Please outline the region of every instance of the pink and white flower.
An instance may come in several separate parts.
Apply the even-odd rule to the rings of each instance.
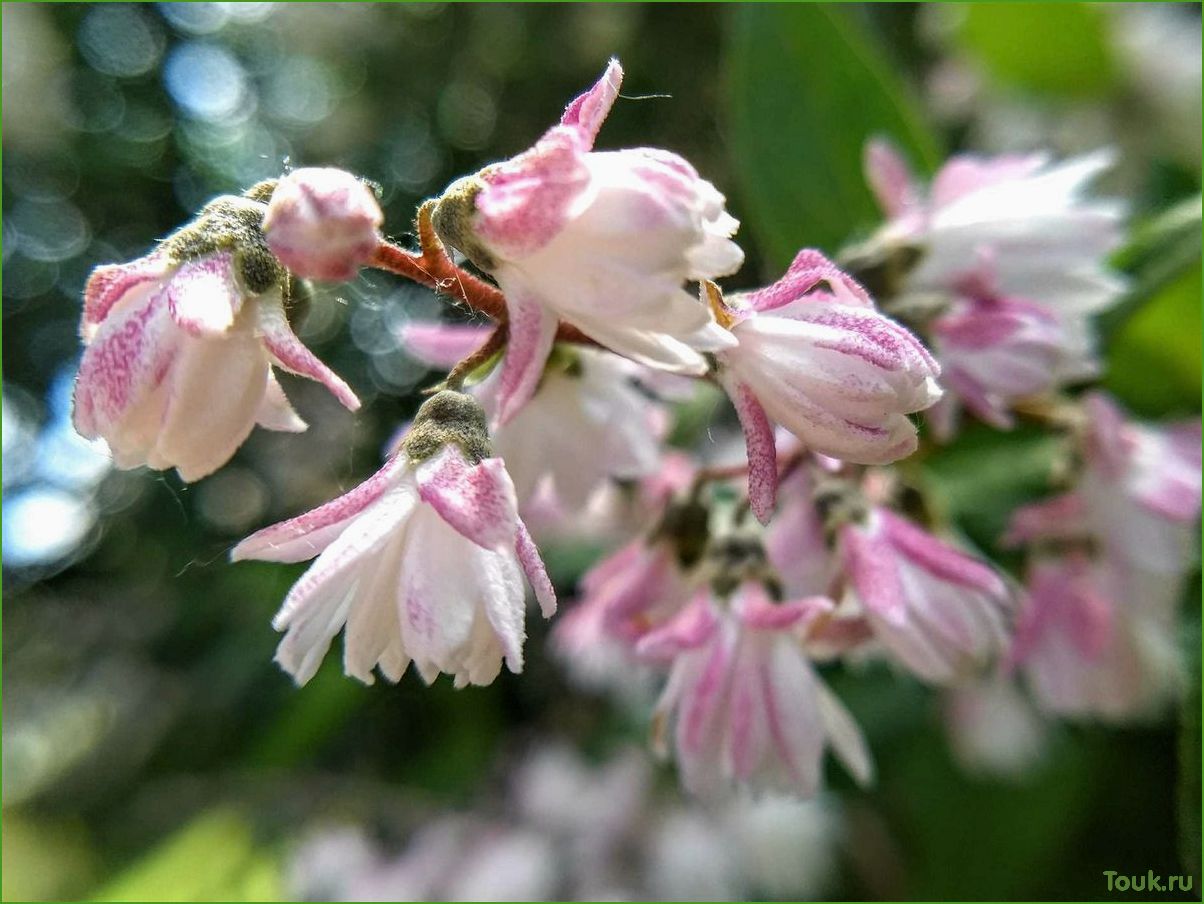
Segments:
[[[289,593],[273,624],[286,633],[275,659],[302,685],[314,675],[335,635],[345,627],[344,667],[347,674],[371,684],[375,667],[390,681],[398,681],[410,660],[429,683],[442,671],[454,676],[456,686],[492,683],[504,659],[511,672],[522,671],[525,614],[523,574],[534,589],[545,618],[555,612],[555,595],[541,560],[517,512],[513,485],[500,458],[486,458],[472,463],[460,446],[450,443],[428,458],[414,461],[403,447],[380,471],[349,493],[315,510],[252,535],[235,548],[231,558],[291,562],[318,557]]]
[[[991,268],[1001,296],[1026,299],[1044,306],[1063,322],[1078,321],[1116,301],[1124,283],[1106,267],[1106,256],[1120,244],[1123,206],[1116,201],[1085,198],[1086,185],[1111,165],[1111,155],[1105,150],[1054,164],[1045,153],[988,157],[965,155],[950,158],[935,176],[927,192],[914,181],[905,162],[889,144],[874,140],[867,145],[865,163],[867,178],[889,220],[878,237],[884,242],[919,246],[923,255],[906,278],[904,292],[948,291],[984,264]]]
[[[1201,430],[1198,418],[1160,427],[1128,421],[1119,406],[1107,395],[1097,392],[1084,396],[1086,423],[1081,442],[1084,466],[1078,484],[1071,492],[1018,509],[1013,515],[1005,542],[1014,545],[1051,540],[1086,540],[1099,542],[1108,556],[1128,567],[1166,575],[1182,575],[1195,563],[1201,502]]]
[[[702,353],[732,346],[735,342],[683,288],[685,281],[734,273],[743,260],[743,252],[729,239],[739,224],[724,210],[724,197],[683,159],[664,150],[642,148],[609,152],[592,151],[594,140],[618,93],[623,69],[613,60],[597,85],[569,105],[560,121],[529,150],[472,177],[465,188],[453,187],[434,211],[434,222],[445,242],[459,248],[492,274],[505,294],[509,317],[509,339],[500,381],[499,423],[510,420],[535,391],[560,320],[573,325],[598,343],[641,364],[679,372],[701,374],[708,368]]]
[[[556,500],[570,512],[583,508],[592,495],[612,479],[636,480],[655,473],[660,461],[660,442],[669,427],[665,408],[638,390],[633,380],[633,366],[610,352],[586,348],[566,349],[569,359],[560,366],[547,368],[532,400],[494,434],[496,449],[511,471],[521,503],[533,497],[542,483],[547,483]]]
[[[164,250],[126,264],[103,266],[94,270],[85,290],[81,335],[86,346],[75,385],[73,420],[78,433],[90,439],[104,438],[118,467],[176,468],[184,481],[197,481],[225,463],[258,423],[269,429],[297,432],[307,428],[289,404],[273,374],[273,365],[324,384],[346,408],[355,411],[360,405],[353,391],[306,348],[290,328],[279,283],[261,292],[250,292],[240,274],[237,251],[217,251],[195,259],[177,260]],[[262,205],[246,199],[223,199],[257,218]]]
[[[1047,309],[1027,301],[983,294],[957,298],[948,312],[935,319],[930,327],[935,358],[940,362],[945,395],[928,413],[929,421],[940,439],[949,439],[954,432],[960,408],[964,408],[983,421],[1000,429],[1010,429],[1015,421],[1010,410],[1018,400],[1046,394],[1070,378],[1085,376],[1088,369],[1081,364],[1064,326]]]
[[[673,542],[668,538],[652,538],[640,537],[599,562],[583,575],[579,583],[580,595],[578,606],[600,612],[600,625],[611,636],[631,642],[678,611],[687,600],[693,585],[688,571],[680,563]]]
[[[685,786],[695,794],[709,795],[732,783],[811,796],[819,790],[824,749],[830,746],[855,778],[864,784],[872,778],[872,764],[860,731],[845,708],[824,685],[807,658],[802,645],[810,625],[830,611],[833,604],[822,596],[778,604],[771,602],[760,583],[746,582],[735,591],[725,612],[706,590],[666,625],[642,637],[636,651],[646,658],[672,663],[668,682],[656,710],[661,729],[672,730],[673,746]]]
[[[777,477],[773,423],[786,427],[810,450],[860,464],[884,464],[903,458],[916,449],[916,427],[906,415],[931,406],[941,395],[936,382],[939,366],[917,338],[905,328],[876,311],[865,289],[816,251],[803,250],[780,280],[765,288],[716,303],[721,317],[738,341],[737,347],[718,353],[720,377],[739,414],[748,447],[750,501],[759,520],[766,521],[772,509]]]
[[[1024,675],[1040,707],[1058,715],[1091,715],[1124,719],[1150,710],[1182,686],[1173,623],[1173,605],[1178,597],[1178,584],[1076,552],[1057,558],[1042,558],[1030,568],[1027,599],[1019,623],[1012,661]]]
[[[521,511],[536,501],[572,513],[585,509],[592,496],[612,479],[635,480],[654,474],[660,463],[660,442],[668,427],[667,413],[661,405],[637,388],[635,382],[643,369],[607,351],[584,347],[557,346],[557,355],[549,362],[531,400],[512,419],[494,431],[494,445],[514,481]],[[489,336],[488,328],[448,324],[408,324],[401,332],[402,343],[414,357],[433,366],[450,367],[478,348]],[[492,375],[472,390],[489,413],[498,407],[498,379]]]
[[[984,669],[1007,650],[1013,594],[997,572],[886,509],[873,508],[863,523],[847,523],[839,529],[839,548],[851,592],[878,639],[910,670],[929,682],[947,683]]]
[[[342,282],[354,278],[359,268],[370,261],[381,239],[380,230],[384,218],[374,193],[364,182],[348,172],[333,168],[301,168],[293,171],[279,180],[268,204],[263,224],[265,238],[274,255],[294,273],[301,277]]]
[[[1088,522],[1103,539],[1109,554],[1136,567],[1159,573],[1182,574],[1191,568],[1198,556],[1198,532],[1201,507],[1201,423],[1198,418],[1164,426],[1143,425],[1126,419],[1120,407],[1104,393],[1089,394],[1084,401],[1089,426],[1085,443],[1086,466],[1080,487]]]

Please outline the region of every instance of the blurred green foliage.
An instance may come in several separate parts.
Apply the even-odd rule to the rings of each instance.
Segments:
[[[958,38],[973,57],[980,62],[992,79],[1002,86],[1047,94],[1091,97],[1104,94],[1115,85],[1116,68],[1109,45],[1105,13],[1089,3],[1057,3],[1018,2],[1014,3],[972,3],[950,13],[959,19]]]
[[[726,87],[728,136],[734,168],[747,206],[746,223],[772,267],[772,276],[784,269],[802,246],[820,247],[834,252],[858,230],[872,226],[880,215],[862,172],[862,150],[868,137],[889,135],[925,172],[934,169],[940,159],[938,145],[909,91],[882,52],[846,10],[818,4],[746,4],[734,10],[727,51]]]
[[[149,851],[146,855],[100,889],[91,900],[100,901],[272,901],[281,899],[280,868],[277,858],[256,845],[250,821],[233,810],[224,808],[205,812]]]

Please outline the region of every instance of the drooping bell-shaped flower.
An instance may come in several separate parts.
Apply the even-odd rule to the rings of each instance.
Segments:
[[[660,443],[669,424],[664,408],[635,387],[633,364],[611,353],[596,349],[558,346],[531,401],[515,417],[495,431],[495,447],[511,471],[521,503],[532,498],[544,483],[561,507],[570,512],[583,509],[591,496],[611,479],[636,480],[655,473],[660,461]]]
[[[351,411],[360,407],[355,394],[302,344],[288,323],[292,281],[264,244],[261,227],[266,207],[260,200],[233,196],[218,198],[205,207],[195,221],[164,241],[154,253],[130,263],[97,267],[86,285],[81,330],[85,348],[75,386],[73,420],[81,436],[105,439],[119,467],[176,468],[184,481],[200,480],[226,462],[257,423],[273,430],[300,431],[307,425],[293,411],[273,375],[273,365],[322,383]]]
[[[738,224],[724,209],[724,197],[683,159],[667,151],[645,148],[606,152],[592,151],[594,140],[618,93],[623,69],[613,60],[597,84],[568,106],[559,125],[552,127],[531,149],[452,185],[434,208],[433,221],[439,236],[493,276],[505,294],[510,330],[500,377],[498,419],[505,424],[534,393],[561,319],[600,344],[639,363],[673,371],[701,374],[707,370],[703,353],[734,345],[734,340],[684,288],[684,282],[733,273],[743,261],[743,253],[730,239]]]
[[[555,611],[555,596],[542,562],[517,511],[513,485],[500,458],[491,457],[483,410],[469,395],[446,389],[424,403],[399,451],[375,475],[345,495],[308,513],[258,532],[237,545],[231,558],[292,562],[318,557],[287,596],[273,624],[285,634],[275,659],[302,685],[314,675],[335,635],[345,628],[344,667],[347,674],[371,684],[375,667],[389,680],[398,681],[410,660],[428,683],[442,671],[454,676],[456,685],[492,683],[504,659],[511,672],[522,671],[525,612],[525,574],[547,618]]]
[[[839,549],[850,588],[878,640],[911,671],[933,683],[947,683],[984,670],[1007,651],[1014,595],[999,574],[988,565],[963,553],[900,516],[883,508],[872,508],[863,521],[844,524],[839,531]]]
[[[718,315],[739,342],[736,347],[717,353],[721,380],[735,406],[745,432],[750,467],[750,498],[755,514],[764,522],[772,509],[777,477],[773,423],[784,426],[812,451],[861,464],[884,464],[903,458],[916,449],[916,428],[907,415],[932,405],[941,395],[935,380],[940,368],[921,342],[905,328],[876,311],[865,289],[816,251],[803,250],[780,281],[754,292],[722,299],[713,285],[705,288]]]
[[[494,446],[515,483],[520,509],[524,512],[538,500],[541,506],[575,514],[585,510],[592,496],[611,480],[638,480],[655,473],[660,463],[660,442],[668,426],[667,412],[657,401],[638,389],[635,381],[647,370],[601,349],[557,344],[534,395],[512,420],[494,430]],[[452,367],[486,341],[489,332],[486,328],[449,324],[409,324],[400,331],[401,342],[414,357],[435,367]],[[498,378],[494,373],[471,390],[489,414],[498,405]]]
[[[964,155],[951,157],[937,173],[926,193],[914,180],[898,152],[886,142],[872,141],[866,147],[865,164],[867,179],[888,219],[878,237],[883,243],[903,243],[920,249],[920,258],[904,279],[903,292],[916,293],[950,290],[985,263],[992,269],[1001,296],[1024,298],[1042,305],[1064,322],[1078,320],[1116,301],[1125,284],[1106,267],[1106,256],[1120,244],[1123,207],[1118,202],[1088,198],[1085,191],[1089,183],[1111,165],[1111,154],[1101,151],[1055,163],[1044,153],[983,157]]]
[[[830,746],[853,776],[863,784],[871,779],[872,765],[861,733],[839,700],[827,689],[806,656],[803,646],[809,626],[832,610],[832,602],[820,596],[782,604],[771,601],[760,582],[748,581],[736,588],[726,609],[706,590],[669,623],[641,638],[636,652],[652,660],[671,663],[669,679],[656,711],[665,746],[671,745],[686,787],[695,794],[710,795],[736,783],[756,790],[779,790],[803,796],[813,796],[820,788],[824,750]]]
[[[1030,569],[1027,582],[1028,593],[1018,626],[1016,642],[1010,659],[1023,675],[1040,708],[1057,715],[1125,718],[1144,713],[1164,701],[1182,685],[1172,610],[1178,599],[1178,582],[1128,568],[1107,559],[1095,559],[1081,550],[1056,557],[1041,557]]]
[[[945,396],[928,411],[928,419],[941,440],[953,436],[960,408],[964,408],[981,420],[1002,430],[1013,427],[1012,408],[1016,402],[1048,393],[1067,380],[1082,377],[1090,370],[1062,323],[1045,308],[1030,302],[981,293],[956,299],[949,311],[936,318],[929,327],[933,340],[933,354],[940,363]]]
[[[1083,466],[1077,482],[1070,492],[1016,509],[1004,541],[1012,546],[1050,541],[1082,541],[1097,545],[1104,555],[1127,567],[1174,577],[1188,572],[1197,559],[1198,526],[1201,504],[1201,462],[1200,419],[1192,419],[1165,425],[1144,424],[1129,420],[1116,402],[1100,391],[1083,396],[1084,423],[1080,435],[1080,450]]]
[[[293,171],[280,179],[269,202],[263,225],[266,241],[275,256],[297,276],[321,280],[343,281],[352,279],[361,267],[370,261],[381,239],[380,232],[383,216],[374,193],[368,185],[350,173],[336,168],[301,168]]]
[[[687,493],[668,500],[663,513],[652,529],[601,560],[583,575],[579,583],[579,601],[576,608],[598,612],[598,625],[611,636],[630,643],[675,614],[687,601],[695,585],[694,571],[702,556],[708,540],[709,509],[694,495]]]
[[[1129,420],[1116,402],[1100,391],[1087,395],[1083,403],[1089,425],[1085,439],[1085,467],[1080,488],[1089,522],[1103,539],[1109,554],[1136,567],[1164,574],[1184,574],[1198,559],[1198,530],[1201,507],[1201,420],[1196,418],[1165,425],[1148,425]]]

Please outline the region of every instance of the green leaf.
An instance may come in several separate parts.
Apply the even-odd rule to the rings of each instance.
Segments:
[[[302,689],[291,695],[285,706],[244,756],[247,763],[254,766],[293,767],[310,761],[326,742],[344,726],[368,701],[370,691],[361,684],[343,675],[341,657],[329,655],[312,680]]]
[[[1110,52],[1103,12],[1094,5],[1082,3],[972,3],[957,7],[950,13],[962,18],[957,34],[961,44],[997,84],[1047,94],[1051,93],[1072,96],[1094,96],[1107,92],[1114,84],[1116,68]]]
[[[1116,331],[1108,348],[1106,386],[1136,412],[1148,417],[1199,411],[1201,396],[1201,301],[1202,283],[1197,238],[1196,243],[1197,256],[1193,266],[1181,273],[1136,310]]]
[[[736,7],[726,63],[727,119],[734,165],[742,189],[743,211],[768,263],[780,272],[802,246],[817,246],[832,254],[857,231],[879,222],[880,213],[862,174],[862,151],[867,139],[878,134],[895,142],[920,170],[930,171],[940,161],[937,143],[881,50],[843,10],[828,5],[750,4]]]
[[[279,870],[273,856],[255,844],[250,826],[244,817],[232,809],[216,808],[201,815],[164,841],[102,888],[93,899],[100,901],[267,901],[280,899]]]
[[[86,829],[76,820],[58,820],[32,816],[6,807],[3,820],[2,845],[2,900],[10,901],[72,900],[95,882],[99,859]]]
[[[933,502],[942,516],[958,525],[983,549],[992,549],[1005,531],[1014,508],[1050,492],[1059,457],[1065,452],[1057,437],[1030,425],[1022,425],[1013,431],[1001,432],[981,423],[969,421],[951,445],[936,448],[921,464],[926,488],[933,496]]]
[[[1063,738],[1052,738],[1041,763],[1019,782],[966,775],[951,762],[944,737],[931,730],[893,744],[890,760],[883,763],[883,788],[893,792],[887,803],[896,833],[906,841],[909,857],[909,897],[915,900],[968,900],[987,887],[995,900],[1027,900],[1064,867],[1067,844],[1081,835],[1100,779],[1104,754],[1099,743],[1069,743]]]

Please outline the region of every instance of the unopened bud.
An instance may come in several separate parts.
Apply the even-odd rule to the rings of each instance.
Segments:
[[[294,171],[280,180],[271,196],[263,222],[263,230],[270,248],[283,264],[298,276],[329,281],[344,281],[354,278],[359,268],[370,261],[379,243],[383,216],[373,191],[367,184],[350,173],[335,168],[302,168]]]

